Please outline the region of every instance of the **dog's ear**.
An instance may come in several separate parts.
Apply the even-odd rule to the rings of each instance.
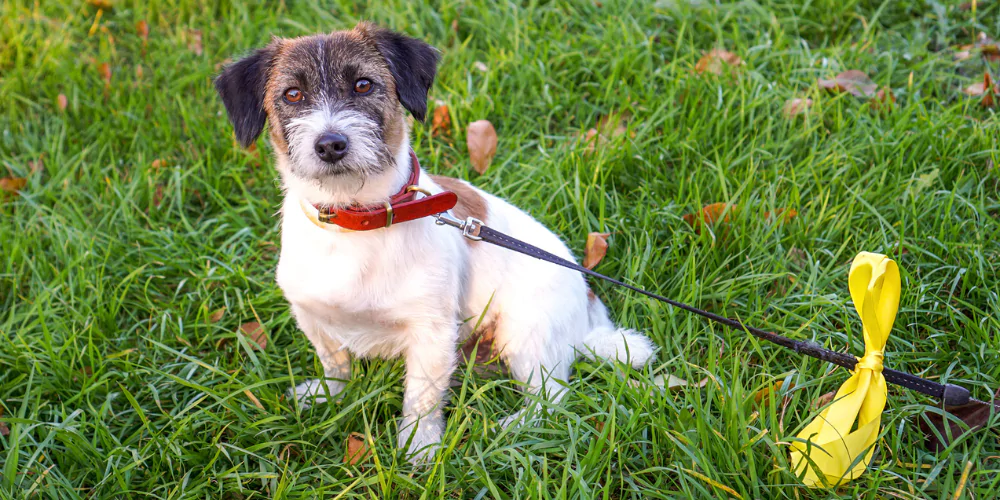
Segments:
[[[276,42],[244,58],[227,66],[214,82],[235,131],[237,138],[243,147],[247,147],[254,143],[262,132],[266,119],[264,107],[264,96],[268,75],[276,50]]]
[[[399,101],[418,121],[424,121],[427,111],[427,95],[435,77],[439,56],[437,50],[423,41],[377,27],[368,23],[362,23],[357,27],[373,41],[377,49],[386,60],[390,71],[394,79]]]

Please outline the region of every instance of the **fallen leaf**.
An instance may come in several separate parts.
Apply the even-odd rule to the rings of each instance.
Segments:
[[[772,385],[764,388],[757,392],[754,397],[754,402],[759,406],[765,406],[769,404],[771,400],[771,394],[779,394],[785,382],[783,381],[777,381]],[[790,397],[786,394],[791,391],[794,387],[793,383],[789,381],[785,397],[786,398]]]
[[[980,49],[980,53],[990,62],[996,62],[1000,61],[1000,44],[988,36],[983,32],[979,32],[975,46]]]
[[[165,166],[165,162],[163,160],[159,159],[154,159],[151,163],[151,167],[154,171],[159,169],[164,166]]]
[[[774,211],[773,215],[777,218],[777,217],[781,217],[783,222],[788,222],[795,218],[798,214],[797,210],[790,208],[779,208]],[[764,218],[769,221],[772,217],[772,212],[768,211],[764,213]]]
[[[345,456],[344,457],[344,463],[351,465],[356,465],[357,463],[367,459],[373,455],[368,446],[367,441],[364,435],[359,433],[350,433],[347,439]]]
[[[18,196],[20,191],[26,186],[27,180],[23,178],[15,177],[10,177],[6,178],[0,178],[0,190],[14,196]]]
[[[136,23],[136,31],[139,36],[142,40],[144,45],[145,45],[148,39],[149,31],[148,23],[144,20],[141,20]]]
[[[971,51],[967,49],[965,50],[961,50],[956,52],[953,57],[955,61],[963,61],[971,58]]]
[[[68,100],[65,94],[60,93],[57,97],[57,104],[58,108],[61,112],[66,110],[68,106]]]
[[[943,450],[952,442],[948,439],[957,440],[968,432],[973,432],[981,428],[988,422],[992,412],[1000,412],[1000,389],[998,389],[991,404],[982,402],[973,402],[965,405],[955,406],[945,406],[944,411],[958,418],[962,423],[957,423],[941,414],[928,412],[919,420],[918,424],[925,437],[925,444],[929,450],[936,452]]]
[[[136,80],[142,80],[144,72],[143,67],[142,65],[137,65],[136,68]]]
[[[603,147],[610,143],[612,139],[616,139],[625,135],[627,131],[627,123],[631,116],[627,111],[622,113],[613,112],[605,116],[600,117],[597,122],[596,127],[588,130],[583,135],[582,141],[585,145],[584,154],[590,154],[596,151],[598,147]],[[633,131],[632,138],[635,135]]]
[[[96,8],[105,10],[109,10],[113,8],[113,0],[86,0],[86,3]]]
[[[1000,89],[992,83],[991,77],[988,71],[983,74],[983,81],[969,86],[962,91],[970,96],[983,96],[983,97],[980,103],[983,107],[992,107],[995,103],[994,95],[1000,93]]]
[[[721,76],[726,69],[729,68],[741,66],[743,62],[740,57],[728,51],[720,49],[713,49],[707,53],[696,63],[695,70],[699,75],[706,72]]]
[[[268,337],[261,324],[256,321],[253,321],[242,324],[240,327],[240,331],[247,337],[250,342],[251,347],[256,347],[257,349],[262,351],[266,349],[268,342]]]
[[[858,97],[871,97],[876,93],[877,85],[863,72],[859,70],[848,70],[837,75],[834,79],[830,80],[821,79],[817,81],[821,88],[831,91],[838,92],[847,92]]]
[[[962,91],[969,96],[979,96],[984,94],[986,90],[992,87],[992,81],[989,72],[984,72],[983,80],[967,87]]]
[[[484,174],[488,168],[496,152],[498,141],[498,137],[494,126],[487,120],[480,120],[469,124],[467,131],[467,144],[472,165],[475,170],[480,174]]]
[[[223,317],[226,311],[227,307],[223,307],[218,309],[211,314],[209,318],[209,323],[216,323],[220,321]]]
[[[445,103],[439,102],[437,106],[434,108],[432,122],[431,131],[434,136],[445,133],[449,130],[451,123],[449,107]]]
[[[587,154],[593,153],[596,149],[598,143],[606,143],[606,139],[602,138],[596,128],[590,128],[584,135],[583,141],[585,145],[584,152]]]
[[[45,171],[44,156],[40,156],[37,160],[29,160],[28,164],[30,172],[34,174],[40,173]]]
[[[890,87],[884,87],[878,91],[875,97],[871,100],[872,108],[878,111],[887,112],[891,110],[896,101],[896,99]]]
[[[98,71],[101,78],[104,82],[106,88],[111,86],[112,71],[109,62],[103,62],[99,64]]]
[[[583,266],[589,269],[592,269],[605,257],[608,246],[607,239],[611,233],[603,233],[591,232],[588,235],[585,247],[585,255],[583,261]]]
[[[783,114],[785,117],[790,118],[801,114],[805,114],[811,107],[813,103],[812,99],[795,98],[787,101],[786,102],[783,108]]]
[[[736,205],[732,205],[722,202],[706,205],[700,212],[683,215],[683,219],[693,227],[696,233],[700,234],[701,223],[714,224],[724,216],[723,222],[728,222],[732,213],[737,209]]]
[[[708,384],[709,378],[704,378],[696,383],[691,383],[684,379],[668,374],[667,376],[659,375],[652,380],[657,386],[670,391],[675,391],[686,388],[703,388]]]
[[[159,184],[156,187],[153,197],[153,202],[155,207],[158,208],[160,207],[163,199],[163,186]]]
[[[193,52],[197,56],[201,56],[203,52],[202,34],[201,30],[190,30],[190,40],[188,44],[189,50]]]
[[[0,421],[0,436],[9,436],[10,432],[6,422]],[[0,407],[0,418],[3,418],[4,411],[3,407]]]
[[[838,391],[834,390],[820,396],[813,401],[812,406],[813,409],[818,409],[823,407],[833,402],[837,392]]]

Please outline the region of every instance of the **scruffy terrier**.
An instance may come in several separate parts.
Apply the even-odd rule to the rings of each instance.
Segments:
[[[324,368],[324,378],[304,382],[290,391],[303,405],[339,394],[350,374],[350,356],[403,357],[406,371],[398,444],[415,460],[431,457],[444,431],[443,402],[463,344],[478,335],[488,337],[512,375],[534,393],[558,401],[577,353],[602,359],[615,359],[639,368],[652,358],[655,346],[643,335],[614,327],[603,304],[590,292],[582,274],[463,237],[461,232],[436,226],[434,218],[406,206],[455,192],[459,202],[450,212],[461,218],[472,217],[493,228],[570,260],[574,259],[564,243],[535,219],[508,203],[457,179],[426,175],[411,152],[405,110],[422,122],[427,110],[427,95],[436,73],[438,51],[421,41],[362,22],[352,30],[290,39],[278,39],[225,69],[215,83],[239,141],[245,146],[254,143],[267,123],[283,187],[281,250],[276,276],[298,324],[315,348]],[[503,426],[520,420],[523,410],[500,421]]]

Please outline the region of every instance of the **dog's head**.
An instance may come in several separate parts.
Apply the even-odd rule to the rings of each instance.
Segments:
[[[405,157],[408,146],[404,108],[422,122],[427,112],[427,94],[435,76],[438,57],[437,51],[424,42],[362,22],[352,30],[292,39],[275,39],[271,44],[228,66],[215,82],[239,141],[246,147],[255,142],[267,121],[272,144],[278,155],[278,166],[287,185],[306,186],[319,196],[337,198],[336,192],[361,186],[367,182],[392,174],[398,157]]]

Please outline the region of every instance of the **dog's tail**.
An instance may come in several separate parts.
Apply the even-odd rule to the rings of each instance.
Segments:
[[[651,340],[644,335],[634,330],[618,328],[611,321],[606,308],[598,298],[591,293],[589,297],[588,313],[591,326],[591,330],[584,339],[585,348],[583,354],[593,359],[613,359],[636,368],[642,367],[654,358],[656,349]]]

